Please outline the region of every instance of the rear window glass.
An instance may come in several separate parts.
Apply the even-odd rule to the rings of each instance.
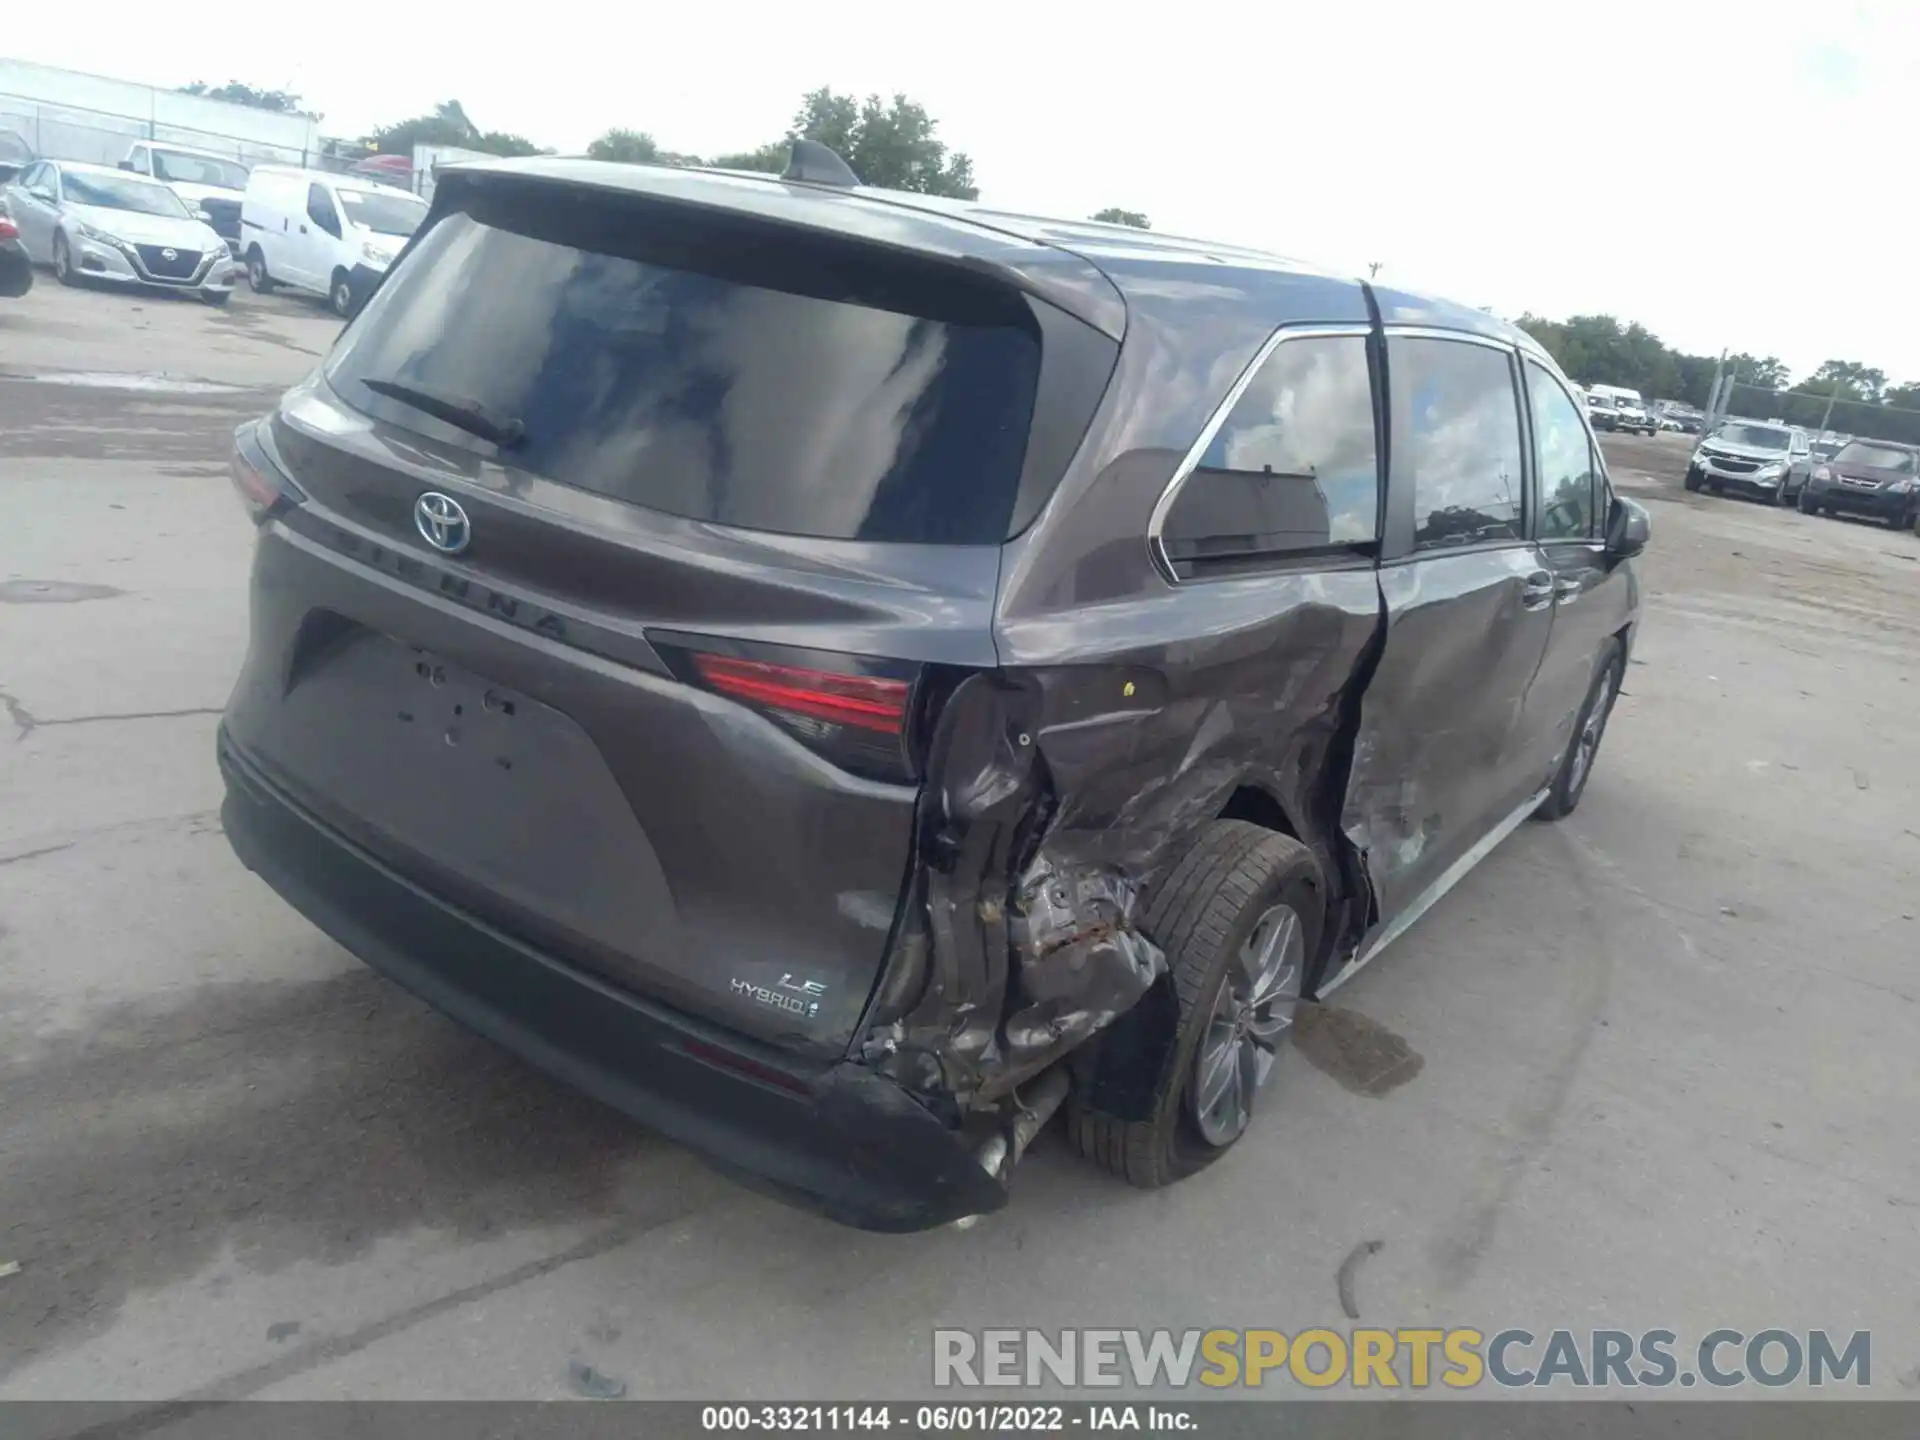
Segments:
[[[1037,329],[1019,296],[994,286],[770,227],[552,192],[523,201],[477,194],[425,231],[343,338],[328,365],[328,380],[350,406],[448,443],[494,453],[490,445],[358,382],[379,379],[433,392],[525,429],[508,462],[551,479],[677,516],[793,535],[892,542],[994,544],[1006,539],[1032,414],[1040,357]]]
[[[1371,381],[1365,338],[1357,336],[1294,338],[1278,345],[1238,399],[1175,498],[1163,528],[1162,543],[1180,573],[1375,543],[1378,519],[1379,487]]]

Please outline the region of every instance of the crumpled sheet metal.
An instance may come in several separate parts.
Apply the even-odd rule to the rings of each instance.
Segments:
[[[924,1096],[950,1099],[960,1108],[997,1097],[1080,1046],[1137,1003],[1167,971],[1167,957],[1141,929],[1153,886],[1241,786],[1261,790],[1290,816],[1330,869],[1340,797],[1328,783],[1356,663],[1373,636],[1379,606],[1370,576],[1356,576],[1350,603],[1309,605],[1270,620],[1259,641],[1233,633],[1187,642],[1162,665],[1064,665],[971,676],[947,699],[929,758],[931,789],[920,842],[925,903],[908,907],[925,926],[917,958],[926,974],[910,1001],[891,975],[881,988],[901,1000],[876,1009],[866,1054],[892,1076]]]
[[[1014,987],[1015,1005],[1003,1026],[1005,1059],[1012,1069],[1025,1074],[1074,1048],[1133,1005],[1166,969],[1164,953],[1137,928],[1138,895],[1135,886],[1115,869],[1056,869],[1043,852],[1022,878],[1009,935],[1017,962]]]

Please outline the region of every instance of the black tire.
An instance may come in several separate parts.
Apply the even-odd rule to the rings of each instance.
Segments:
[[[1152,899],[1143,927],[1165,950],[1179,1009],[1178,1029],[1153,1085],[1151,1109],[1145,1120],[1123,1120],[1070,1100],[1067,1125],[1073,1143],[1083,1156],[1139,1188],[1161,1188],[1205,1168],[1236,1144],[1244,1129],[1222,1144],[1210,1142],[1201,1132],[1192,1099],[1195,1058],[1230,974],[1256,925],[1276,904],[1292,907],[1300,922],[1302,947],[1296,993],[1316,955],[1324,920],[1324,892],[1317,860],[1301,842],[1244,821],[1224,820],[1210,824]]]
[[[1698,493],[1702,488],[1703,484],[1702,473],[1696,468],[1690,466],[1685,473],[1683,484],[1686,491]]]
[[[1547,821],[1557,821],[1572,813],[1579,803],[1590,777],[1622,679],[1624,670],[1622,651],[1619,640],[1609,640],[1586,699],[1579,713],[1567,751],[1546,797],[1535,810],[1535,818]],[[1582,738],[1594,721],[1598,709],[1597,722],[1582,761]]]
[[[81,283],[80,273],[73,263],[69,243],[64,234],[56,232],[54,237],[52,251],[55,276],[61,284],[70,287],[78,287]]]
[[[1813,516],[1819,515],[1821,509],[1813,500],[1808,490],[1804,488],[1799,493],[1796,501],[1799,512],[1804,515]]]
[[[269,295],[276,287],[268,271],[263,252],[257,244],[249,248],[246,261],[249,284],[254,292],[261,295]]]
[[[328,307],[337,317],[348,318],[352,317],[354,300],[350,273],[338,268],[331,278],[328,296]]]

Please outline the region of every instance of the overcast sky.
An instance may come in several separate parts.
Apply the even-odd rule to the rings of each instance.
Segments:
[[[457,97],[477,124],[571,152],[611,125],[648,130],[666,147],[713,155],[778,137],[806,88],[907,93],[929,107],[947,143],[972,155],[983,197],[999,205],[1077,216],[1111,204],[1147,212],[1156,228],[1248,243],[1351,270],[1382,261],[1381,278],[1511,315],[1604,312],[1641,321],[1682,350],[1777,353],[1800,375],[1831,355],[1881,366],[1896,380],[1920,380],[1920,220],[1913,143],[1920,119],[1920,0],[1546,3],[1291,3],[1269,0],[1094,7],[1023,3],[627,6],[571,0],[469,7],[400,3],[323,11],[271,5],[201,12],[192,24],[154,23],[151,5],[99,0],[89,6],[10,5],[0,44],[13,57],[163,85],[232,79],[301,93],[331,134],[353,135]]]

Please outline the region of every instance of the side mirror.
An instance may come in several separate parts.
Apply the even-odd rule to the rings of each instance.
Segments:
[[[131,159],[124,159],[117,163],[119,169],[125,171],[133,172],[135,168]]]
[[[1639,555],[1646,547],[1650,538],[1650,517],[1648,511],[1636,501],[1615,495],[1612,503],[1606,538],[1606,552],[1614,558],[1623,559]]]

